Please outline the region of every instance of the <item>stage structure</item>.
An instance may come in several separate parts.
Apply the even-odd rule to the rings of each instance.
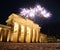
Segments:
[[[0,41],[9,42],[14,42],[27,43],[32,43],[30,42],[34,43],[43,42],[41,41],[40,40],[40,35],[41,37],[40,32],[41,27],[39,27],[39,25],[35,23],[31,20],[27,18],[24,18],[19,15],[12,13],[8,18],[6,21],[7,25],[6,26],[4,25],[0,25]],[[46,37],[48,36],[43,36]],[[42,37],[42,39],[43,39],[43,38]]]

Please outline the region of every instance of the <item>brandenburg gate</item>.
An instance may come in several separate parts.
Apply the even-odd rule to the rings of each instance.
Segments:
[[[24,42],[29,43],[33,42],[31,43],[35,42],[37,43],[38,41],[39,43],[39,38],[41,26],[40,28],[39,25],[35,23],[31,20],[27,18],[24,18],[20,16],[13,13],[13,14],[9,16],[8,20],[6,20],[7,25],[11,26],[11,35],[9,41],[14,42],[19,42],[24,43]]]

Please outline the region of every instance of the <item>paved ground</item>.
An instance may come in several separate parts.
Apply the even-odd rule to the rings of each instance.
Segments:
[[[0,42],[0,50],[60,50],[60,43],[16,43],[4,42]]]

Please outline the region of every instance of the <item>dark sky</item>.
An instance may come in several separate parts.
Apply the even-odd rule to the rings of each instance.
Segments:
[[[35,21],[37,23],[43,28],[41,29],[43,33],[50,35],[54,35],[58,37],[60,36],[60,1],[58,0],[7,0],[9,1],[5,0],[0,0],[0,24],[5,24],[5,21],[11,13],[18,13],[19,12],[18,9],[22,7],[31,7],[38,3],[42,5],[44,7],[51,12],[52,16],[49,18],[48,19],[44,18],[36,18]]]

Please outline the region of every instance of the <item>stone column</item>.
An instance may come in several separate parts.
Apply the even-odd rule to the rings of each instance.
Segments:
[[[21,31],[21,25],[19,23],[19,27],[18,36],[18,42],[20,42],[19,39],[20,39]]]
[[[30,38],[30,44],[32,42],[33,30],[31,26],[30,30],[31,29],[30,35],[31,33]]]
[[[11,30],[8,30],[7,42],[10,42],[11,38],[11,33],[12,35]]]
[[[32,37],[32,41],[34,44],[35,41],[36,33],[35,29],[33,29]]]
[[[2,41],[6,42],[7,41],[8,29],[7,28],[3,28],[2,31]]]
[[[26,43],[30,43],[31,41],[31,28],[27,26],[27,30],[26,37]]]
[[[27,30],[27,26],[25,24],[25,31],[24,38],[24,42],[26,42]]]
[[[38,28],[36,31],[36,42],[38,42],[39,34]]]
[[[19,29],[19,24],[16,22],[14,22],[14,28],[11,39],[12,42],[17,42],[18,38],[18,35],[19,31],[18,33]]]
[[[24,42],[25,30],[25,26],[23,25],[21,25],[21,34],[19,36],[19,42]]]
[[[1,33],[2,28],[0,26],[0,41],[2,41],[2,31]]]

